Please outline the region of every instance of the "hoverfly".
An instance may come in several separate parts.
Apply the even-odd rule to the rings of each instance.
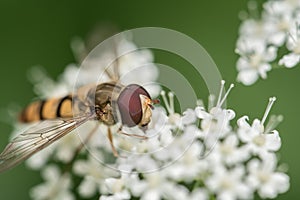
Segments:
[[[110,126],[121,123],[118,133],[130,136],[138,137],[145,140],[148,137],[122,132],[122,124],[129,127],[138,126],[142,129],[146,128],[151,119],[152,114],[153,104],[158,103],[158,100],[152,100],[145,88],[137,84],[131,84],[126,86],[118,83],[118,76],[112,76],[106,69],[105,71],[113,81],[97,84],[93,84],[80,87],[76,94],[70,94],[61,98],[56,98],[33,102],[24,109],[19,116],[19,121],[24,123],[40,121],[38,124],[16,136],[5,148],[0,155],[0,172],[10,169],[44,148],[66,135],[79,126],[90,120],[95,120],[108,126],[107,132],[113,154],[117,157],[118,153],[114,147],[112,133]],[[78,115],[73,115],[77,110],[81,110]]]

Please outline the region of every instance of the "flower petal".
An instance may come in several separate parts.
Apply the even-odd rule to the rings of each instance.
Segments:
[[[246,85],[251,85],[255,82],[257,81],[258,77],[258,72],[257,74],[256,70],[252,69],[245,69],[247,70],[240,71],[237,77],[237,81],[241,82]]]
[[[196,116],[200,119],[204,119],[210,117],[210,114],[205,111],[204,107],[197,106],[195,109]]]
[[[299,63],[300,59],[300,55],[293,53],[289,53],[291,54],[284,55],[279,61],[279,65],[283,65],[287,67],[287,68],[291,68],[295,66],[295,65]]]
[[[266,133],[265,139],[266,137],[266,146],[268,150],[274,151],[278,151],[281,146],[281,139],[277,131],[274,130],[273,133],[267,134]]]

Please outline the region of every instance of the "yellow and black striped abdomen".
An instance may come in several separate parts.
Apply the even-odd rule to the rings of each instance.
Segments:
[[[19,117],[19,121],[22,122],[26,123],[27,122],[31,122],[48,119],[63,118],[68,118],[73,117],[72,108],[72,97],[73,96],[69,95],[62,98],[56,98],[38,101],[36,101],[28,105],[22,112]]]

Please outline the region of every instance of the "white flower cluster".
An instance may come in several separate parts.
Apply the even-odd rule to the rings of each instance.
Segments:
[[[158,106],[154,108],[151,122],[146,133],[136,128],[124,130],[129,133],[146,134],[148,140],[120,135],[114,135],[114,141],[120,157],[114,158],[106,133],[108,128],[104,125],[97,127],[97,132],[85,143],[85,147],[79,152],[78,147],[82,145],[82,141],[75,131],[30,158],[27,162],[28,166],[41,172],[44,182],[34,187],[31,191],[31,197],[38,200],[47,199],[65,199],[69,200],[78,199],[122,200],[129,199],[155,200],[164,199],[190,199],[195,200],[204,199],[252,199],[256,193],[263,198],[275,198],[278,194],[286,192],[289,187],[289,177],[283,172],[278,169],[276,153],[282,144],[278,132],[274,129],[281,117],[272,117],[266,127],[264,124],[275,98],[271,98],[264,116],[261,120],[255,119],[252,124],[249,124],[247,115],[237,120],[237,128],[231,125],[235,116],[235,111],[228,109],[223,109],[222,107],[232,87],[222,96],[225,82],[222,80],[220,93],[217,100],[210,96],[209,106],[206,110],[200,100],[194,109],[188,109],[181,114],[175,112],[174,105],[175,94],[168,92],[168,98],[163,90],[161,95],[165,108]],[[40,96],[47,97],[60,94],[64,95],[72,89],[72,83],[79,69],[75,64],[67,67],[60,80],[56,82],[49,78],[41,71],[36,69],[32,77],[35,82],[35,90]],[[124,62],[139,62],[133,66],[140,66],[154,61],[149,50],[139,50],[131,54]],[[148,65],[148,75],[149,81],[154,81],[157,75],[157,68],[153,65]],[[94,127],[95,122],[90,122],[78,128],[80,133],[86,133]],[[89,67],[84,73],[88,83],[89,75],[95,73],[95,69]],[[121,44],[123,48],[135,45],[125,39]],[[116,124],[111,130],[115,132],[120,124]],[[124,64],[123,70],[132,65]],[[152,89],[154,94],[159,92]],[[118,63],[122,65],[122,58]]]
[[[247,115],[237,120],[237,128],[233,129],[230,125],[230,121],[236,116],[233,110],[224,109],[220,108],[226,98],[228,91],[224,97],[219,99],[216,105],[207,112],[203,106],[198,106],[194,109],[188,109],[181,115],[175,113],[171,105],[174,94],[170,93],[170,102],[165,101],[169,116],[161,109],[154,110],[153,122],[147,136],[154,130],[158,131],[158,135],[151,137],[150,141],[142,141],[138,146],[143,145],[142,151],[136,150],[140,153],[147,152],[141,156],[132,155],[125,159],[119,159],[120,178],[107,178],[104,183],[108,189],[109,194],[102,194],[99,200],[114,199],[132,199],[132,197],[148,200],[157,199],[209,199],[213,198],[220,199],[251,199],[256,191],[261,198],[275,198],[279,194],[287,191],[289,187],[289,178],[285,173],[278,171],[276,153],[282,144],[277,131],[272,129],[281,120],[281,116],[272,118],[267,126],[263,125],[275,98],[270,98],[263,120],[256,119],[249,125]],[[152,154],[153,148],[161,148],[165,148]],[[150,173],[142,173],[150,169],[158,169]],[[159,168],[162,163],[167,167]],[[166,99],[163,91],[162,96]]]
[[[274,198],[279,194],[287,191],[289,187],[289,178],[285,173],[278,171],[277,159],[275,155],[281,145],[281,141],[278,132],[272,128],[281,120],[281,117],[272,118],[267,126],[263,126],[275,98],[271,98],[262,120],[256,119],[249,125],[247,116],[238,119],[236,130],[229,123],[235,118],[235,111],[221,108],[230,90],[221,98],[224,82],[222,82],[222,88],[216,105],[206,111],[203,106],[199,105],[194,109],[188,109],[181,115],[174,111],[174,94],[170,92],[168,101],[165,92],[161,92],[167,111],[161,107],[155,107],[152,119],[146,134],[150,139],[142,140],[116,136],[115,143],[122,155],[111,162],[109,161],[113,156],[107,140],[99,134],[94,135],[87,145],[88,151],[82,152],[80,158],[71,163],[72,153],[80,142],[76,134],[70,134],[53,146],[51,150],[47,149],[39,154],[43,159],[47,158],[39,168],[43,167],[42,172],[45,182],[33,188],[31,194],[34,199],[75,199],[76,194],[83,198],[94,198],[100,194],[100,200],[118,200],[139,198],[144,200],[175,199],[209,199],[213,197],[217,199],[251,199],[256,191],[263,198]],[[105,126],[100,126],[98,132],[106,132]],[[37,161],[37,156],[28,160],[31,164]],[[50,152],[51,159],[45,156],[45,152]],[[214,98],[210,98],[210,104],[213,105]],[[49,163],[52,158],[57,165]],[[74,181],[79,178],[79,183]]]
[[[261,16],[258,16],[258,9],[255,1],[250,1],[248,6],[249,10],[249,15],[247,18],[244,13],[243,21],[240,27],[239,36],[236,46],[236,52],[240,56],[237,62],[237,68],[238,72],[237,80],[246,85],[251,85],[258,80],[259,77],[266,79],[267,77],[267,72],[277,67],[283,66],[287,68],[291,68],[297,65],[300,61],[300,42],[299,37],[300,4],[299,0],[270,0],[263,4]]]

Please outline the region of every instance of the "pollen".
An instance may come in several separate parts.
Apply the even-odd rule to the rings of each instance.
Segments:
[[[264,136],[260,134],[260,135],[257,136],[253,138],[254,145],[255,144],[258,146],[264,146],[266,141],[266,140]]]

